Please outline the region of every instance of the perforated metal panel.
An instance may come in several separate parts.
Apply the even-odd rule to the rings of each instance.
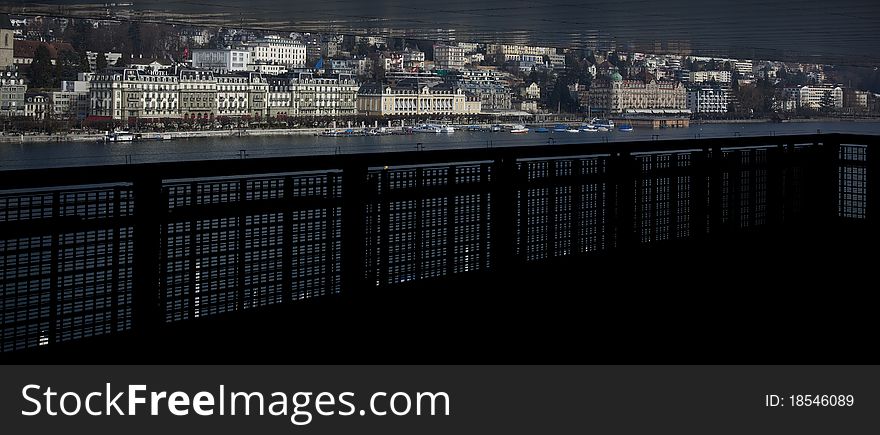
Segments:
[[[100,186],[35,192],[0,192],[0,224],[4,230],[0,236],[0,341],[3,351],[17,350],[128,330],[131,326],[132,278],[132,227],[126,223],[133,211],[129,186]]]
[[[490,189],[491,167],[487,162],[436,167],[428,166],[374,170],[367,174],[371,195],[367,207],[365,232],[367,249],[365,268],[368,281],[380,285],[384,285],[480,270],[490,267],[491,197]]]
[[[527,261],[531,261],[573,254],[606,250],[614,244],[614,235],[609,232],[608,219],[608,204],[607,155],[569,159],[533,160],[519,162],[517,170],[522,184],[519,188],[517,197],[516,254]]]
[[[855,219],[865,219],[867,208],[867,181],[868,173],[866,165],[868,152],[867,146],[853,145],[841,145],[839,149],[838,188],[838,212],[840,217]]]
[[[165,320],[169,322],[224,313],[339,292],[340,255],[341,175],[337,173],[309,174],[294,174],[283,176],[165,183],[171,220],[164,228],[162,287]]]

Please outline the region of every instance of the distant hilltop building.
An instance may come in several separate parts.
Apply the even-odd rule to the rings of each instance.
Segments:
[[[295,41],[293,39],[270,35],[250,41],[242,44],[238,49],[249,51],[252,63],[274,64],[281,65],[291,68],[305,68],[307,59],[307,52],[306,45]]]
[[[831,85],[803,85],[805,86],[789,87],[784,89],[782,108],[784,110],[794,110],[800,108],[817,109],[821,108],[822,99],[825,98],[826,93],[830,95],[833,108],[840,108],[844,107],[844,91],[841,86]]]
[[[194,68],[210,70],[217,73],[238,72],[248,71],[248,66],[251,62],[251,52],[243,49],[228,49],[192,49],[192,67]]]
[[[731,71],[718,70],[720,71],[691,71],[688,76],[691,83],[695,83],[714,82],[730,84],[732,79]]]
[[[439,44],[441,45],[434,45],[434,60],[436,69],[449,70],[457,71],[462,69],[466,63],[465,50],[464,48],[452,45]]]

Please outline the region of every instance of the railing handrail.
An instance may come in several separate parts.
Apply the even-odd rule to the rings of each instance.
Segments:
[[[511,159],[544,158],[613,153],[635,153],[701,149],[710,147],[731,148],[779,144],[804,143],[822,143],[829,140],[839,143],[851,142],[868,145],[880,143],[880,135],[843,134],[839,133],[686,139],[547,145],[534,145],[505,147],[384,152],[235,159],[223,159],[62,167],[0,171],[0,189],[36,188],[80,184],[103,184],[133,182],[139,179],[178,179],[232,176],[340,169],[353,166],[372,167],[448,163],[475,161],[491,161],[501,158]]]

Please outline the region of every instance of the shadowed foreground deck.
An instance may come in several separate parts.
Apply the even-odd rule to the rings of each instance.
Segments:
[[[876,245],[873,137],[837,135],[797,136],[457,151],[189,163],[0,173],[3,278],[1,360],[12,362],[155,363],[768,363],[870,363],[873,321],[871,249]]]

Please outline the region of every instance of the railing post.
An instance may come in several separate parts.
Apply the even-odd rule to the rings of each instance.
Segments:
[[[809,199],[809,219],[812,224],[817,226],[818,231],[828,231],[837,219],[838,213],[838,201],[839,185],[838,165],[840,145],[835,139],[827,138],[811,154],[810,164],[812,175],[807,183],[810,189],[805,196]]]
[[[690,219],[691,237],[693,240],[700,241],[705,239],[708,233],[707,222],[708,218],[707,195],[707,181],[710,152],[709,148],[703,148],[702,150],[693,152],[692,156],[691,177],[690,181],[691,187],[691,203],[689,221]]]
[[[866,204],[866,220],[871,226],[873,232],[872,236],[876,237],[878,230],[876,228],[877,219],[880,218],[880,199],[880,171],[880,144],[874,140],[870,140],[867,144],[866,155],[866,162],[867,166],[866,175],[866,187],[867,191]]]
[[[519,185],[515,182],[516,174],[516,159],[512,156],[506,155],[496,159],[493,164],[491,189],[491,214],[489,218],[491,223],[490,262],[494,270],[503,272],[514,267],[515,250],[514,245],[516,233],[516,193]]]
[[[341,258],[341,291],[356,293],[366,289],[364,257],[365,251],[365,195],[367,195],[367,168],[354,162],[350,162],[343,167],[342,181]]]
[[[163,196],[161,177],[144,174],[134,179],[133,192],[134,203],[133,246],[133,273],[132,328],[136,335],[143,339],[149,339],[156,333],[163,320],[160,308],[160,289],[159,282],[161,227],[165,221],[168,205]]]
[[[723,204],[723,197],[725,193],[723,186],[724,160],[721,147],[714,144],[711,149],[707,167],[708,173],[708,203],[707,216],[708,228],[707,233],[712,237],[725,231],[722,224],[724,211]]]
[[[784,174],[785,168],[785,148],[784,144],[780,144],[767,150],[767,222],[768,226],[775,229],[782,226],[785,218],[785,178]]]
[[[635,229],[635,215],[636,210],[635,203],[636,198],[635,191],[635,180],[637,173],[636,161],[628,151],[612,153],[609,163],[609,193],[606,206],[610,216],[609,223],[615,234],[615,249],[622,251],[627,251],[634,248],[638,245]]]

